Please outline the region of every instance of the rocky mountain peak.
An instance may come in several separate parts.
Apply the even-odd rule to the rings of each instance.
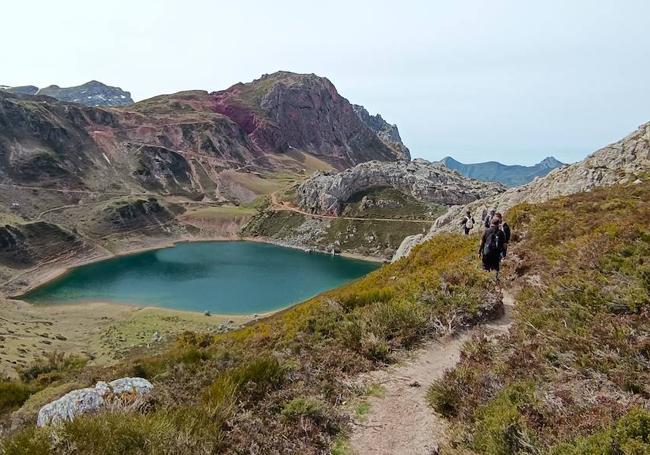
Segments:
[[[79,86],[63,88],[54,84],[41,88],[32,85],[12,87],[0,86],[0,90],[16,94],[29,95],[40,95],[52,97],[61,101],[72,102],[92,107],[111,106],[113,107],[129,105],[134,103],[130,93],[118,87],[112,87],[95,80],[93,80]]]
[[[381,140],[391,147],[395,149],[396,153],[400,155],[400,159],[409,160],[410,158],[410,151],[404,144],[401,139],[397,125],[386,122],[380,114],[371,115],[363,106],[354,104],[353,107],[356,113],[365,124],[378,135]]]
[[[63,88],[53,85],[41,89],[35,94],[49,96],[64,101],[77,103],[92,107],[105,106],[123,106],[133,104],[133,100],[130,93],[125,91],[118,87],[109,86],[94,80],[78,86]]]
[[[300,74],[282,71],[266,74],[249,83],[238,83],[225,90],[213,93],[215,111],[228,117],[236,123],[247,133],[254,144],[263,152],[286,153],[296,150],[317,155],[339,169],[374,159],[385,161],[393,161],[404,158],[404,152],[381,136],[362,121],[349,101],[340,95],[333,84],[326,78],[311,74]]]
[[[564,165],[564,163],[558,160],[554,157],[553,156],[549,156],[536,165],[543,168],[554,169],[560,167]]]

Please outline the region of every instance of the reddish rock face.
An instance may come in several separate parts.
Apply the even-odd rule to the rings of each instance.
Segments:
[[[222,92],[191,91],[159,96],[128,106],[116,108],[97,108],[59,101],[47,97],[12,94],[0,91],[0,180],[8,184],[45,186],[73,190],[133,192],[153,191],[159,194],[189,197],[233,200],[221,175],[226,170],[244,173],[277,171],[287,160],[278,160],[274,155],[295,151],[311,154],[339,169],[370,160],[395,161],[401,156],[364,123],[347,100],[340,95],[329,80],[316,76],[281,72],[266,76],[247,84],[237,84]],[[302,172],[301,162],[297,161],[292,166]]]
[[[339,95],[333,84],[327,79],[312,75],[305,75],[283,72],[277,72],[246,84],[239,83],[226,90],[214,93],[215,110],[236,122],[249,136],[254,144],[266,153],[281,153],[294,149],[305,151],[321,157],[337,167],[342,168],[373,159],[394,161],[400,158],[397,153],[380,139],[359,117],[348,100]]]

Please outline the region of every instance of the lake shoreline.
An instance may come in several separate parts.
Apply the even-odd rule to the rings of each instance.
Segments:
[[[53,269],[39,271],[38,268],[28,272],[36,275],[18,294],[14,293],[6,296],[7,299],[29,303],[23,299],[26,295],[63,277],[74,269],[99,262],[133,255],[145,252],[172,248],[180,244],[185,243],[226,242],[244,241],[267,244],[299,250],[306,253],[315,252],[321,254],[332,254],[325,251],[307,248],[282,242],[268,237],[228,237],[219,236],[200,238],[191,237],[172,240],[167,239],[149,246],[130,249],[108,255],[96,257],[91,259],[80,259]],[[341,252],[335,255],[351,259],[382,264],[386,261],[380,258],[352,253]],[[11,279],[11,283],[23,275],[19,275]]]

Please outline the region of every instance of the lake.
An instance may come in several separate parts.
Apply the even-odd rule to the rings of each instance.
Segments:
[[[26,301],[37,304],[65,303],[99,301],[163,307],[180,310],[207,311],[218,314],[252,314],[278,310],[360,277],[376,269],[380,264],[318,253],[307,253],[300,250],[261,243],[241,241],[213,242],[180,243],[173,247],[123,256],[75,268],[61,277],[34,290],[23,297]]]

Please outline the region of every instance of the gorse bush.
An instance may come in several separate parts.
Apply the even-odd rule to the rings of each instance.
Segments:
[[[465,346],[461,363],[430,387],[428,397],[432,407],[455,422],[458,445],[480,453],[600,453],[604,454],[647,453],[648,447],[638,444],[643,438],[616,432],[623,428],[638,428],[641,435],[646,421],[637,406],[650,407],[650,353],[648,267],[650,260],[650,184],[644,183],[633,186],[605,188],[536,205],[521,204],[506,214],[518,236],[509,249],[512,261],[506,261],[507,271],[520,287],[514,319],[509,335],[494,342],[475,340]],[[521,384],[526,384],[526,394],[512,394],[513,390],[520,390]]]

